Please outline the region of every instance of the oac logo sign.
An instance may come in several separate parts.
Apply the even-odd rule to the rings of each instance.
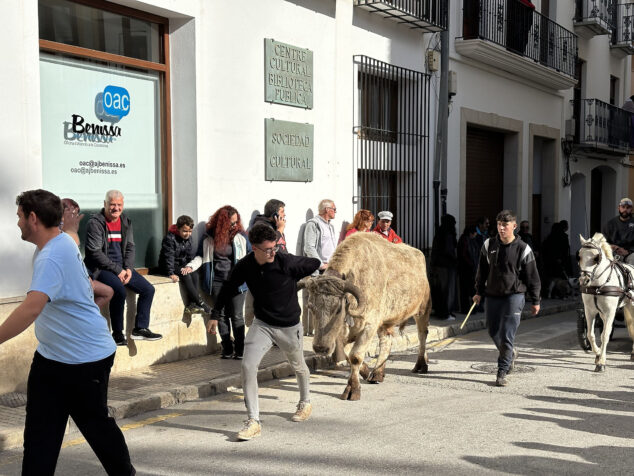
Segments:
[[[108,85],[103,92],[98,93],[95,99],[95,115],[102,121],[109,122],[112,124],[119,122],[125,116],[129,114],[131,105],[130,93],[123,87]]]

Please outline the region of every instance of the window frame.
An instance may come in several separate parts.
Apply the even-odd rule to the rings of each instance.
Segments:
[[[136,9],[99,0],[68,0],[71,2],[126,16],[158,24],[159,28],[159,40],[162,44],[163,54],[161,63],[138,59],[125,56],[47,40],[39,39],[40,52],[50,52],[68,56],[102,61],[159,72],[161,80],[160,105],[160,117],[163,124],[160,141],[161,147],[160,167],[161,173],[161,182],[163,193],[163,229],[173,213],[172,192],[172,164],[171,113],[170,45],[169,40],[169,19]],[[147,273],[148,268],[139,268],[139,272]]]

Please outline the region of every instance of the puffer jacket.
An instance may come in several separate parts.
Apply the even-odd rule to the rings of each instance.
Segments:
[[[176,274],[179,270],[187,265],[196,255],[196,250],[191,237],[185,240],[180,236],[178,227],[175,225],[171,225],[166,236],[163,238],[159,259],[159,267],[162,273],[168,276]]]

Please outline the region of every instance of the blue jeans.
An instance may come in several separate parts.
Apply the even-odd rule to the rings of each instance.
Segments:
[[[486,312],[487,328],[490,336],[493,340],[499,352],[498,363],[498,369],[508,373],[512,361],[515,336],[520,323],[521,313],[524,307],[525,299],[524,294],[515,294],[507,296],[499,297],[491,296],[487,296],[486,301]]]
[[[96,279],[112,288],[114,292],[113,297],[109,303],[110,317],[113,333],[123,333],[124,321],[123,317],[126,295],[126,288],[129,289],[139,295],[137,302],[137,311],[135,321],[135,328],[148,328],[150,320],[150,310],[152,303],[155,290],[153,285],[133,269],[130,281],[124,286],[118,276],[111,272],[101,269]]]

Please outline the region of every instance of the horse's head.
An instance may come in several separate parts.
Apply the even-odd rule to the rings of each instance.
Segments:
[[[593,278],[599,267],[607,266],[609,262],[614,260],[612,250],[609,244],[601,233],[596,233],[591,239],[585,239],[580,235],[581,246],[578,259],[581,272],[581,276],[579,281],[581,285],[587,285]]]

